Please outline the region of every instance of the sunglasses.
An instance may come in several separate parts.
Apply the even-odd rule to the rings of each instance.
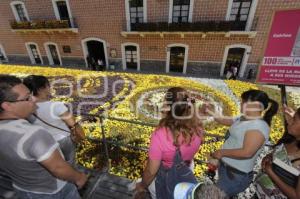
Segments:
[[[25,102],[32,101],[32,99],[33,95],[31,93],[29,96],[23,99],[15,100],[8,101],[6,102],[14,103],[21,102]]]

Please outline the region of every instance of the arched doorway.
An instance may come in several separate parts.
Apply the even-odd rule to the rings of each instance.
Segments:
[[[107,68],[108,64],[107,55],[106,42],[100,39],[96,38],[89,38],[82,40],[83,51],[84,53],[87,68],[90,64],[89,62],[93,62],[95,66],[92,67],[96,67],[93,69],[98,69],[103,70]]]
[[[49,62],[50,65],[62,65],[60,54],[58,49],[57,44],[50,42],[44,44],[45,46],[45,48]]]
[[[245,51],[245,49],[243,48],[233,48],[229,49],[226,62],[225,65],[225,67],[223,75],[227,75],[226,74],[230,69],[231,71],[231,67],[236,66],[238,70],[237,69],[237,74],[239,73],[241,66]]]
[[[176,45],[178,44],[172,44],[174,45],[169,45],[167,49],[167,67],[166,72],[173,72],[186,73],[187,62],[188,52],[188,46],[182,44]]]
[[[122,54],[123,70],[129,69],[140,70],[140,60],[139,45],[134,43],[125,43],[123,44],[122,45]]]
[[[221,66],[220,76],[224,76],[230,70],[232,70],[232,67],[236,67],[237,69],[237,74],[239,77],[243,77],[251,50],[251,47],[246,45],[240,45],[236,44],[238,45],[234,45],[228,46],[226,47],[223,59],[222,68]]]

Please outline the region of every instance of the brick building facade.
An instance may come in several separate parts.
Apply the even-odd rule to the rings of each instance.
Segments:
[[[60,65],[85,67],[93,65],[102,65],[108,68],[113,65],[116,69],[135,70],[166,73],[170,72],[222,76],[233,65],[238,66],[239,77],[246,77],[251,68],[254,72],[262,59],[264,47],[268,37],[268,32],[274,11],[284,9],[300,9],[300,0],[294,0],[112,0],[108,1],[100,0],[0,0],[0,61],[14,64]]]

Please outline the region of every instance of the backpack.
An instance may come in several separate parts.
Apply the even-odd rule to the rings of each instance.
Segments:
[[[181,182],[198,183],[196,178],[193,173],[193,172],[182,159],[181,154],[179,147],[176,147],[176,151],[171,168],[165,168],[161,163],[158,173],[157,173],[155,182],[156,196],[157,199],[173,199],[174,197],[174,190],[176,185]]]

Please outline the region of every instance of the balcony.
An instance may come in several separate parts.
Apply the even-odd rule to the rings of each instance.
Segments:
[[[179,34],[182,38],[186,35],[202,35],[203,39],[207,35],[224,35],[225,37],[229,37],[232,35],[245,35],[251,38],[255,37],[256,33],[254,25],[252,26],[251,31],[245,31],[246,22],[242,21],[202,21],[204,22],[182,23],[177,23],[159,22],[151,23],[153,22],[147,23],[139,23],[131,24],[131,31],[124,31],[120,33],[125,37],[129,35],[134,35],[138,34],[143,37],[147,35],[159,34],[162,37],[169,34]]]
[[[30,32],[28,33],[35,32],[60,32],[64,33],[65,32],[78,33],[78,27],[74,18],[72,18],[68,20],[46,19],[39,19],[28,21],[23,21],[19,22],[15,21],[10,21],[10,25],[12,29],[13,32],[18,32],[25,33]]]

